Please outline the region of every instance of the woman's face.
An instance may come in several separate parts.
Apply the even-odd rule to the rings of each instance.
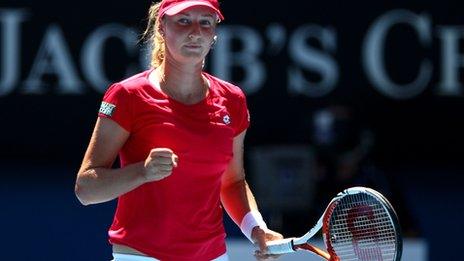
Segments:
[[[179,62],[192,63],[201,63],[208,53],[211,47],[211,44],[215,35],[215,30],[217,22],[216,14],[210,9],[206,7],[192,7],[173,16],[166,15],[162,27],[165,36],[166,52],[166,58],[170,59],[170,57]]]

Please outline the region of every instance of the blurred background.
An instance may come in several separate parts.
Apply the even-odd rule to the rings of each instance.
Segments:
[[[246,137],[246,167],[248,178],[269,226],[287,236],[298,236],[311,227],[333,195],[344,188],[356,185],[369,186],[383,193],[396,207],[407,243],[403,260],[461,260],[450,249],[458,248],[464,228],[462,211],[463,153],[464,30],[463,3],[457,0],[427,1],[405,0],[375,1],[355,3],[347,1],[265,1],[225,0],[220,2],[226,19],[219,27],[217,44],[206,62],[207,71],[240,86],[246,92],[252,121]],[[109,260],[112,255],[106,232],[112,220],[115,202],[85,207],[80,205],[73,193],[75,177],[91,134],[103,93],[111,82],[118,81],[147,68],[148,48],[140,39],[150,1],[44,1],[2,0],[0,5],[0,202],[2,207],[0,212],[2,260]],[[225,219],[232,251],[243,252],[243,236],[230,220]],[[242,260],[252,260],[251,251],[246,250]]]

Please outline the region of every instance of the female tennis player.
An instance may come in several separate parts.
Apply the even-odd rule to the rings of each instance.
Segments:
[[[154,47],[151,56],[151,69],[112,85],[104,95],[94,131],[77,177],[75,191],[78,198],[84,205],[100,203],[119,198],[113,222],[109,230],[109,240],[113,247],[113,260],[228,260],[225,242],[225,231],[223,226],[222,205],[248,238],[261,248],[255,254],[258,259],[268,259],[276,256],[266,254],[266,241],[282,239],[282,235],[268,229],[259,212],[254,197],[245,180],[243,165],[243,148],[246,129],[249,125],[249,117],[244,94],[238,87],[203,72],[204,60],[216,39],[215,30],[217,25],[223,18],[217,0],[165,0],[150,7],[148,25],[145,33]],[[116,169],[110,168],[119,153],[121,167]]]

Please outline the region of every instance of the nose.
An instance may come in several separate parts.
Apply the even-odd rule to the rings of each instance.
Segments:
[[[201,37],[201,28],[199,24],[200,23],[192,23],[191,30],[189,34],[189,38],[193,40],[195,40]]]

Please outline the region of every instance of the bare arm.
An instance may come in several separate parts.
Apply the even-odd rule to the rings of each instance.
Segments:
[[[257,204],[253,195],[245,179],[245,174],[243,164],[243,160],[244,154],[243,150],[245,134],[245,131],[234,138],[233,149],[234,156],[229,164],[227,169],[222,178],[221,196],[222,204],[229,215],[238,226],[240,226],[243,218],[247,213],[253,210],[258,210]],[[256,252],[256,257],[260,260],[277,257],[274,255],[270,255],[266,254],[266,242],[273,240],[282,239],[282,235],[269,229],[256,226],[253,228],[251,236],[253,241],[260,247],[260,251]]]
[[[130,134],[115,122],[109,119],[103,118],[98,118],[88,147],[76,179],[75,190],[76,195],[82,204],[86,205],[100,203],[112,200],[126,193],[147,182],[156,181],[164,178],[170,175],[173,167],[177,166],[177,157],[171,150],[163,148],[157,148],[152,150],[145,161],[138,162],[118,169],[112,169],[111,167],[119,151],[127,140]]]
[[[243,148],[245,133],[244,132],[234,138],[233,151],[234,156],[229,164],[227,169],[222,178],[221,196],[222,204],[235,223],[239,226],[244,215],[248,213],[249,211],[258,209],[255,199],[245,179],[245,174],[243,164]]]
[[[98,118],[93,133],[78,174],[75,186],[75,191],[76,195],[83,205],[105,202],[111,200],[131,190],[144,183],[142,171],[143,165],[142,163],[132,165],[119,169],[111,169],[112,164],[116,158],[119,151],[129,137],[129,133],[113,121],[105,118]]]

